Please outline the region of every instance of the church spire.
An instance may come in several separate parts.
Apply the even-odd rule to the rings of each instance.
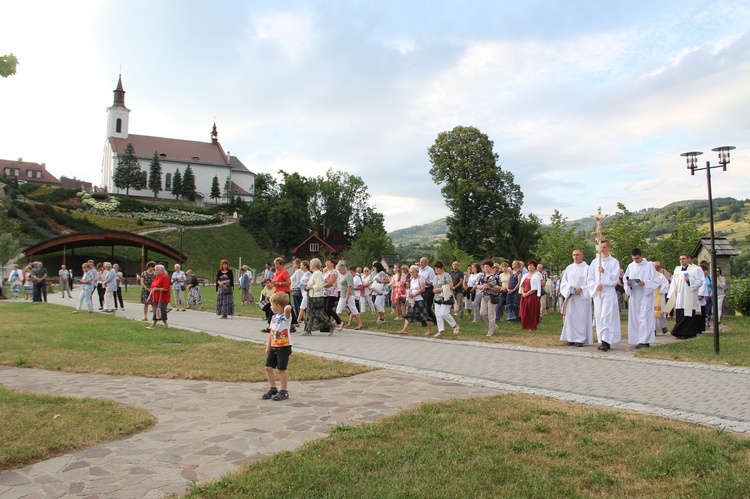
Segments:
[[[214,119],[214,122],[211,134],[211,139],[212,143],[216,144],[218,141],[218,134],[216,124]]]
[[[117,87],[114,91],[114,96],[113,107],[125,107],[124,96],[125,98],[125,92],[122,85],[121,74],[119,76]]]

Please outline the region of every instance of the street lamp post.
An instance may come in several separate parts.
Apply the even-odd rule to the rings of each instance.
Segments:
[[[730,151],[736,148],[733,146],[724,146],[714,148],[711,150],[718,153],[718,165],[711,165],[710,161],[706,161],[706,166],[702,168],[697,167],[697,156],[702,155],[702,152],[687,152],[680,155],[686,157],[687,165],[687,169],[691,170],[691,175],[695,175],[695,171],[705,170],[706,172],[708,195],[709,219],[711,251],[712,301],[713,314],[712,312],[714,339],[714,353],[718,355],[720,351],[719,334],[717,278],[717,268],[713,208],[712,190],[711,181],[711,169],[716,168],[721,168],[726,172],[726,165],[730,163]]]
[[[180,239],[180,259],[179,264],[180,262],[180,267],[182,267],[183,261],[183,236],[185,231],[185,227],[180,227],[179,231]]]

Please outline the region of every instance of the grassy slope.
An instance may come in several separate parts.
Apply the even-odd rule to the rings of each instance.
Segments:
[[[224,226],[207,228],[186,228],[183,237],[183,251],[188,258],[184,267],[191,269],[198,275],[204,277],[215,277],[221,259],[227,259],[232,267],[236,267],[241,256],[242,263],[256,269],[263,269],[263,264],[268,258],[268,253],[259,247],[252,236],[238,224]],[[180,246],[180,236],[176,229],[171,231],[149,233],[147,236],[165,243],[179,250]]]

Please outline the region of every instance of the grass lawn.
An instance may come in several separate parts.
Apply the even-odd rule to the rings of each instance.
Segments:
[[[535,397],[512,394],[502,396],[429,404],[359,427],[340,426],[334,429],[330,438],[310,442],[297,451],[278,454],[226,475],[219,481],[195,486],[187,493],[187,498],[264,497],[690,497],[750,497],[750,440],[719,431],[645,415],[600,409]]]
[[[37,303],[5,302],[0,305],[3,323],[0,333],[0,365],[6,365],[72,372],[139,376],[155,378],[256,382],[265,380],[265,362],[264,345],[230,340],[205,334],[194,333],[176,329],[159,329],[158,334],[144,329],[141,322],[100,314],[84,314],[72,316],[68,307]],[[295,368],[293,377],[294,381],[329,379],[353,375],[373,370],[369,367],[330,360],[295,352]]]
[[[733,366],[750,366],[750,318],[724,315],[722,319],[722,328],[727,326],[728,332],[721,331],[719,336],[720,346],[720,355],[715,355],[713,346],[714,338],[712,334],[703,334],[695,338],[653,348],[639,350],[636,356],[646,358],[725,364]]]
[[[149,428],[157,422],[147,411],[108,401],[40,395],[7,390],[0,386],[0,471],[17,468],[57,456],[73,452],[104,442],[120,439]]]

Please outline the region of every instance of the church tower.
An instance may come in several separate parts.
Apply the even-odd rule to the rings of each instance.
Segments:
[[[126,108],[124,100],[125,94],[122,84],[121,76],[120,74],[118,81],[117,87],[114,91],[114,100],[112,106],[107,109],[107,137],[123,138],[128,139],[128,123],[130,110]]]

